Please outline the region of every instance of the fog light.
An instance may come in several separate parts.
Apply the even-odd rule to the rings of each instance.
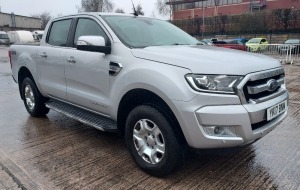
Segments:
[[[236,133],[234,126],[204,126],[203,128],[206,133],[207,134],[211,136],[224,137],[235,137],[237,136]]]

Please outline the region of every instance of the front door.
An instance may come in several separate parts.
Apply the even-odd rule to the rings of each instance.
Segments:
[[[74,48],[67,53],[69,62],[66,66],[66,72],[67,92],[68,100],[72,103],[82,107],[87,108],[93,111],[99,112],[103,114],[108,114],[109,92],[109,69],[110,55],[106,55],[103,53],[94,52],[80,51],[75,48],[77,40],[81,36],[101,36],[105,38],[106,42],[109,40],[106,34],[103,30],[99,23],[91,18],[79,18],[76,27],[74,39]]]

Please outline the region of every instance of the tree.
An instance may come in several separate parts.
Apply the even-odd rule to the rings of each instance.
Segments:
[[[81,9],[86,12],[112,12],[114,8],[114,5],[112,1],[110,0],[81,0]]]
[[[125,13],[125,11],[123,9],[119,8],[118,8],[114,11],[117,13]]]
[[[169,16],[170,18],[171,21],[172,19],[173,8],[172,5],[168,5],[167,3],[173,1],[171,0],[157,0],[156,5],[157,10],[158,8],[158,13],[163,16]]]
[[[278,10],[274,10],[273,13],[275,16],[277,21],[283,26],[284,30],[285,31],[287,32],[290,26],[290,21],[291,21],[293,17],[293,13],[292,9],[276,9]]]
[[[52,15],[51,17],[50,12],[42,12],[44,13],[32,15],[32,17],[40,18],[41,20],[41,29],[45,29],[45,28],[48,23],[52,18]]]
[[[144,10],[143,12],[142,7],[139,3],[136,8],[136,11],[138,15],[144,15]]]
[[[219,31],[221,34],[225,34],[226,30],[226,23],[227,25],[228,16],[226,15],[220,15],[219,18]]]

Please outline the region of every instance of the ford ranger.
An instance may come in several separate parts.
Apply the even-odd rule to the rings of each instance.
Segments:
[[[29,114],[34,117],[45,116],[52,109],[100,130],[110,132],[116,132],[124,136],[130,153],[133,159],[142,170],[154,176],[166,176],[180,166],[184,160],[186,147],[201,149],[207,149],[237,147],[251,144],[267,134],[283,121],[288,111],[288,93],[285,86],[285,74],[283,68],[278,61],[269,57],[245,52],[202,45],[194,38],[170,23],[158,19],[122,14],[94,13],[81,13],[75,15],[65,16],[51,20],[47,26],[40,45],[19,44],[12,45],[9,51],[13,77],[18,84],[21,97]]]

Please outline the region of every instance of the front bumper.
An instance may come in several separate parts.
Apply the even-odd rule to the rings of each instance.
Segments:
[[[178,119],[185,137],[189,145],[194,148],[204,149],[211,148],[220,148],[242,146],[251,143],[264,136],[274,129],[279,124],[283,121],[287,114],[287,110],[277,117],[270,121],[267,121],[267,109],[275,105],[288,99],[287,90],[284,94],[271,100],[258,104],[249,104],[241,105],[238,96],[211,95],[203,94],[198,96],[190,102],[174,102],[175,106],[180,110],[180,116]],[[224,126],[233,127],[237,136],[227,137],[212,136],[207,134],[204,129],[205,126]],[[207,105],[199,105],[199,102],[203,102]],[[256,124],[260,124],[259,128]]]

